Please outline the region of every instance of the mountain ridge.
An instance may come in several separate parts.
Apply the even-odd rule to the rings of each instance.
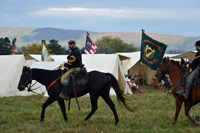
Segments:
[[[11,41],[13,38],[17,38],[16,46],[20,47],[25,46],[28,44],[34,43],[38,43],[40,44],[42,39],[46,40],[48,44],[49,40],[54,39],[58,40],[58,43],[63,46],[67,46],[67,42],[73,38],[76,42],[78,47],[80,48],[84,47],[85,43],[86,35],[87,31],[86,30],[79,30],[65,29],[48,27],[44,28],[31,28],[19,27],[15,28],[7,27],[0,27],[0,37],[8,37]],[[168,46],[167,50],[175,50],[188,51],[193,50],[195,49],[194,45],[197,40],[200,40],[200,37],[194,37],[178,35],[171,35],[155,33],[146,33],[147,35],[156,40],[164,43]],[[141,43],[141,33],[131,32],[98,32],[88,31],[90,33],[90,37],[93,41],[94,42],[102,37],[107,35],[113,37],[117,37],[121,38],[124,42],[129,43],[133,43],[136,47],[140,47]]]

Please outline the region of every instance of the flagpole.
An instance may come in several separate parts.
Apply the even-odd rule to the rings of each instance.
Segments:
[[[41,60],[42,62],[42,58],[43,50],[43,40],[42,42],[42,47],[41,56]]]
[[[142,65],[141,61],[140,60],[139,69],[139,76],[141,75],[141,71],[142,67],[141,69]],[[142,33],[144,33],[144,31],[146,30],[142,29]],[[142,46],[142,41],[141,44]],[[141,52],[141,51],[140,50],[140,52]]]
[[[143,34],[145,31],[143,28],[142,30]]]
[[[87,30],[87,35],[90,36],[89,32]]]

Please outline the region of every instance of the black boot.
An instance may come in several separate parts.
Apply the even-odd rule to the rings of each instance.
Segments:
[[[186,99],[187,99],[189,95],[189,94],[192,84],[186,82],[185,88],[185,92],[181,95]]]
[[[67,100],[69,100],[68,90],[68,86],[67,85],[63,85],[63,87],[62,91],[59,96],[61,98]]]

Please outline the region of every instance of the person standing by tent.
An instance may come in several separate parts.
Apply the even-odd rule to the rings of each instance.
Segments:
[[[200,40],[196,42],[195,47],[196,45],[196,50],[198,51],[195,55],[195,57],[193,61],[191,62],[193,63],[189,63],[185,66],[188,68],[189,67],[193,69],[191,70],[193,70],[187,78],[186,81],[185,88],[185,92],[181,95],[186,99],[187,99],[189,95],[190,90],[192,86],[192,83],[196,77],[198,73],[198,69],[200,65]]]
[[[71,49],[71,54],[67,56],[68,61],[69,62],[60,64],[60,67],[67,67],[69,68],[67,72],[63,74],[63,76],[61,78],[61,82],[63,86],[63,89],[59,96],[59,97],[67,100],[69,99],[69,95],[68,92],[69,86],[68,84],[70,80],[70,76],[73,75],[73,76],[77,74],[81,69],[82,66],[83,68],[82,60],[82,56],[78,48],[77,46],[76,48],[76,44],[74,40],[71,40],[68,42],[69,46],[70,51]]]

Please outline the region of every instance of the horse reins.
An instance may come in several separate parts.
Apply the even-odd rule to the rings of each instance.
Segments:
[[[35,90],[43,86],[43,85],[40,86],[36,88],[32,89],[29,89],[34,86],[38,81],[37,81],[32,85],[31,86],[32,80],[32,71],[30,68],[31,73],[30,71],[30,77],[29,75],[30,78],[27,82],[30,80],[31,80],[30,84],[27,90],[28,90],[28,93],[30,91],[36,94],[40,94],[32,90]],[[46,81],[44,84],[45,84],[54,76],[58,74],[56,73],[54,74],[47,80]],[[60,67],[56,67],[55,69],[52,70],[56,70]],[[42,93],[43,95],[46,90],[43,92]],[[57,80],[56,79],[56,81],[57,81]],[[50,85],[51,85],[51,84],[50,83]],[[50,88],[50,87],[49,86],[49,88]]]
[[[175,70],[169,71],[168,67],[169,67],[169,64],[170,64],[171,60],[168,59],[165,61],[165,64],[164,64],[164,69],[162,70],[162,72],[159,71],[159,76],[158,77],[163,76],[164,74],[168,74],[170,73],[181,69],[184,69],[180,67],[180,68],[177,69],[174,69]],[[176,85],[172,88],[172,91],[170,93],[168,89],[168,92],[166,98],[167,98],[168,94],[172,94],[174,92],[175,89],[182,82],[182,78],[180,78]],[[163,73],[165,70],[168,71],[167,73]],[[168,65],[167,62],[168,62]],[[169,62],[168,61],[169,61]]]
[[[75,89],[74,82],[74,76],[72,76],[73,82],[73,86],[74,94],[76,101],[76,102],[78,106],[79,110],[81,110],[81,109],[78,102]]]
[[[163,72],[157,71],[159,72],[159,76],[158,77],[165,75],[164,74],[168,74],[175,71],[182,69],[184,69],[180,67],[180,68],[170,71],[169,70],[168,68],[171,61],[172,60],[167,59],[165,62],[164,67],[165,68],[161,71]],[[163,74],[164,70],[165,71],[165,70],[169,72]],[[167,67],[165,64],[168,62]],[[169,62],[167,61],[169,60]]]
[[[158,72],[159,72],[159,76],[158,76],[158,79],[161,76],[165,75],[163,73],[166,70],[167,72],[168,68],[171,61],[169,60],[169,62],[168,62],[168,59],[165,61],[164,68],[163,69],[162,72],[160,70]],[[169,63],[167,64],[167,62]],[[167,65],[165,65],[166,63]]]

